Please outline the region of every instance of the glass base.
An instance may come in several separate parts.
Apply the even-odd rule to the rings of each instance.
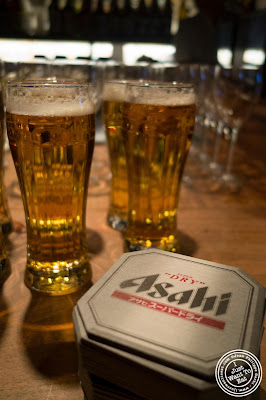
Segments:
[[[124,238],[124,252],[130,252],[142,250],[147,250],[155,248],[161,250],[177,253],[181,252],[180,251],[180,247],[177,236],[175,235],[170,235],[169,237],[165,237],[160,239],[152,239],[134,238],[130,238],[128,237]]]
[[[58,262],[50,263],[46,262],[42,263],[38,262],[38,263],[28,260],[25,275],[25,284],[30,289],[45,294],[58,296],[57,295],[69,294],[77,290],[85,284],[91,281],[92,272],[90,262],[86,257],[81,260],[77,260],[70,262],[60,262],[60,267]]]
[[[211,173],[216,175],[221,174],[222,170],[222,165],[221,165],[218,163],[213,161],[209,163],[209,168]]]
[[[108,214],[107,219],[107,223],[110,227],[114,229],[122,232],[126,230],[127,226],[127,220],[125,217],[118,214]]]
[[[243,183],[243,179],[233,174],[229,173],[225,173],[218,179],[219,187],[220,191],[222,191],[230,193],[237,193],[242,189]]]

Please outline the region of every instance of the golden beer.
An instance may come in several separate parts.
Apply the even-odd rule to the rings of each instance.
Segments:
[[[95,121],[89,89],[82,85],[76,88],[72,85],[49,84],[48,90],[36,86],[30,89],[24,86],[15,92],[14,85],[9,88],[9,97],[7,103],[7,129],[10,146],[19,181],[25,211],[27,230],[27,261],[25,277],[26,285],[33,289],[53,294],[59,294],[75,290],[82,284],[91,278],[91,270],[87,251],[85,224],[88,183],[94,145],[95,127]],[[17,100],[21,91],[25,98],[25,103],[21,105]]]
[[[107,140],[112,177],[111,184],[111,188],[110,205],[107,217],[107,223],[113,228],[121,231],[125,230],[127,222],[128,206],[128,190],[127,173],[125,153],[122,133],[123,113],[123,103],[126,86],[126,81],[114,81],[112,82],[106,82],[104,86],[103,97],[103,116],[106,136]]]
[[[125,235],[125,250],[131,251],[154,247],[163,250],[178,252],[179,248],[177,233],[177,210],[180,188],[184,166],[193,134],[195,113],[194,94],[192,87],[183,87],[165,84],[163,87],[148,85],[138,88],[128,86],[126,101],[124,105],[124,126],[123,133],[125,142],[128,171],[129,204],[128,225]]]

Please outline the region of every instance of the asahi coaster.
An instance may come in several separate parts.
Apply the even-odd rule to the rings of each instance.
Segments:
[[[214,373],[217,362],[222,355],[233,349],[244,349],[258,356],[262,334],[264,311],[264,288],[240,269],[193,258],[152,249],[123,255],[109,270],[79,301],[74,312],[75,327],[78,339],[82,369],[87,373],[94,374],[139,396],[143,395],[136,381],[144,374],[149,382],[157,387],[152,396],[147,398],[158,399],[159,389],[164,391],[165,379],[171,387],[173,396],[176,392],[175,387],[179,387],[185,392],[195,392],[191,398],[196,398],[195,393],[207,393],[217,389]],[[131,377],[132,382],[127,383],[124,373]],[[224,396],[221,392],[218,387],[218,395]],[[113,359],[112,367],[108,368]]]
[[[164,398],[167,392],[167,400],[175,400],[178,392],[181,399],[192,400],[213,400],[214,397],[218,400],[227,398],[215,383],[210,383],[188,374],[164,366],[135,355],[101,343],[88,339],[81,318],[76,311],[73,316],[79,352],[79,373],[83,389],[89,399],[99,400],[98,395],[100,391],[95,392],[93,376],[101,377],[106,383],[114,384],[117,388],[121,387],[121,393],[125,390],[137,396],[139,400],[160,400]],[[104,391],[109,392],[107,384]]]

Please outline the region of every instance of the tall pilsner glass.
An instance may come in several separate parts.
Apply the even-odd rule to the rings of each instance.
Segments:
[[[128,81],[119,80],[115,81],[109,81],[105,82],[103,90],[103,116],[108,146],[110,163],[112,175],[111,186],[110,206],[108,211],[107,220],[108,225],[117,230],[124,231],[127,225],[128,205],[128,190],[127,177],[126,160],[122,133],[123,115],[123,109],[124,99],[127,82]]]
[[[190,84],[164,83],[138,85],[131,84],[127,85],[124,107],[124,122],[123,133],[127,160],[129,201],[128,225],[124,236],[125,240],[125,251],[133,251],[155,247],[162,250],[176,252],[180,250],[177,234],[177,209],[182,176],[193,133],[195,116],[195,97],[193,88]]]
[[[46,81],[29,81],[9,83],[7,87],[6,109],[7,131],[11,150],[19,181],[25,211],[27,231],[27,262],[25,276],[25,283],[31,289],[54,295],[72,292],[92,277],[86,242],[85,220],[88,183],[94,145],[95,127],[94,107],[90,85],[73,82],[48,80]]]

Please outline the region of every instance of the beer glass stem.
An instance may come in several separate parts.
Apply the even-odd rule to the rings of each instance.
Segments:
[[[208,125],[208,120],[205,120],[203,125],[202,126],[202,136],[201,151],[199,156],[201,164],[201,167],[205,170],[208,165],[210,157],[208,153],[208,139],[210,132],[211,128],[209,124]]]
[[[232,168],[235,149],[235,145],[237,141],[238,137],[238,129],[236,128],[232,128],[231,133],[229,148],[227,162],[225,172],[225,174],[230,175],[231,175]]]
[[[221,121],[219,121],[217,125],[216,132],[214,147],[213,158],[209,165],[210,169],[214,172],[216,171],[220,171],[222,167],[221,166],[218,162],[219,154],[220,156],[221,146],[222,142],[223,134],[224,123]]]
[[[222,178],[221,182],[224,189],[227,189],[232,192],[236,192],[240,190],[243,182],[241,178],[232,173],[233,162],[235,150],[235,146],[238,138],[239,130],[238,128],[231,128],[230,137],[230,141],[229,145],[227,161],[224,174],[223,173]]]

